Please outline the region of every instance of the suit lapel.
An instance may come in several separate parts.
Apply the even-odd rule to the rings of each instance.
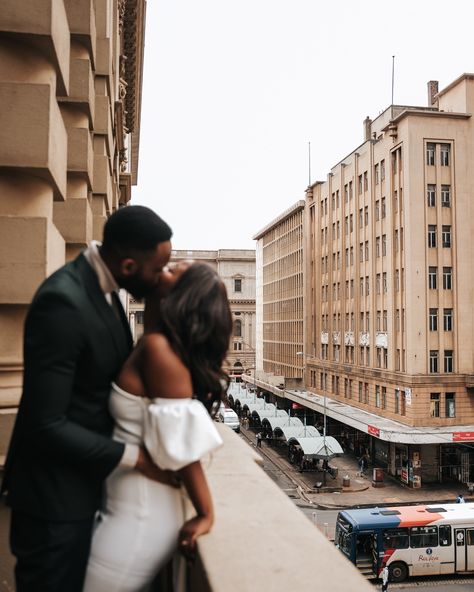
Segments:
[[[132,339],[130,329],[122,306],[121,319],[118,319],[114,311],[105,298],[105,296],[100,287],[96,274],[83,255],[81,253],[75,261],[76,264],[91,302],[97,311],[101,319],[108,329],[118,354],[122,358],[127,355],[132,346]]]

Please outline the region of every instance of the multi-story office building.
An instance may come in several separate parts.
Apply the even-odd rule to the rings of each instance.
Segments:
[[[254,369],[255,363],[255,250],[240,250],[222,249],[217,251],[197,250],[172,250],[171,262],[190,260],[206,262],[216,270],[226,286],[233,318],[233,333],[227,358],[227,370],[230,374],[239,376],[244,371]],[[143,331],[144,312],[142,303],[129,298],[129,319],[135,338],[139,338]]]
[[[257,276],[257,333],[260,337],[257,341],[257,369],[276,376],[284,377],[286,386],[301,385],[303,375],[304,359],[302,355],[303,347],[303,271],[304,267],[303,256],[303,229],[305,203],[303,200],[296,203],[255,235],[258,267]]]
[[[43,279],[76,254],[92,239],[100,239],[103,225],[107,215],[130,200],[131,188],[137,178],[145,8],[145,0],[120,0],[113,2],[98,0],[4,0],[0,12],[0,97],[1,101],[0,122],[1,137],[0,148],[0,327],[0,456],[4,452],[22,385],[22,340],[24,319],[33,294]]]
[[[317,182],[307,191],[307,276],[308,322],[306,328],[306,383],[309,389],[345,403],[346,424],[371,435],[373,459],[414,486],[425,480],[459,479],[466,482],[474,479],[472,448],[454,443],[474,440],[474,323],[472,299],[474,280],[474,218],[472,214],[474,138],[474,75],[463,75],[439,93],[435,82],[429,83],[429,107],[391,106],[372,121],[366,118],[364,142],[332,168],[325,182]]]

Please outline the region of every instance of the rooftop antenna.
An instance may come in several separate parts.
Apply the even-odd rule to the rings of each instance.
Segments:
[[[395,61],[395,55],[392,55],[392,77],[391,96],[391,104],[393,107],[394,101],[394,81]]]
[[[308,180],[308,186],[311,186],[311,142],[308,142],[308,171],[309,175]]]

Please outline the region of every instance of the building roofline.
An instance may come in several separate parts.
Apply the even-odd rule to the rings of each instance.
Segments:
[[[435,95],[435,98],[438,98],[443,95],[456,86],[461,82],[466,79],[469,79],[474,80],[474,73],[464,73],[461,75],[452,82],[449,84]]]
[[[289,217],[300,210],[304,209],[305,205],[305,200],[299,200],[282,213],[253,236],[253,240],[258,240],[264,236],[268,232]]]
[[[441,117],[455,119],[469,119],[472,115],[469,113],[452,112],[442,111],[422,111],[415,109],[410,108],[402,112],[392,120],[391,119],[389,124],[383,128],[383,131],[387,131],[392,125],[397,123],[403,119],[408,116],[433,117]]]

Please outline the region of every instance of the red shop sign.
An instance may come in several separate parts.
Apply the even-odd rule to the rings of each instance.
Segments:
[[[474,441],[474,432],[454,432],[452,435],[452,440],[455,441]]]
[[[380,430],[374,426],[370,425],[368,425],[368,433],[374,436],[379,437],[380,437]]]

